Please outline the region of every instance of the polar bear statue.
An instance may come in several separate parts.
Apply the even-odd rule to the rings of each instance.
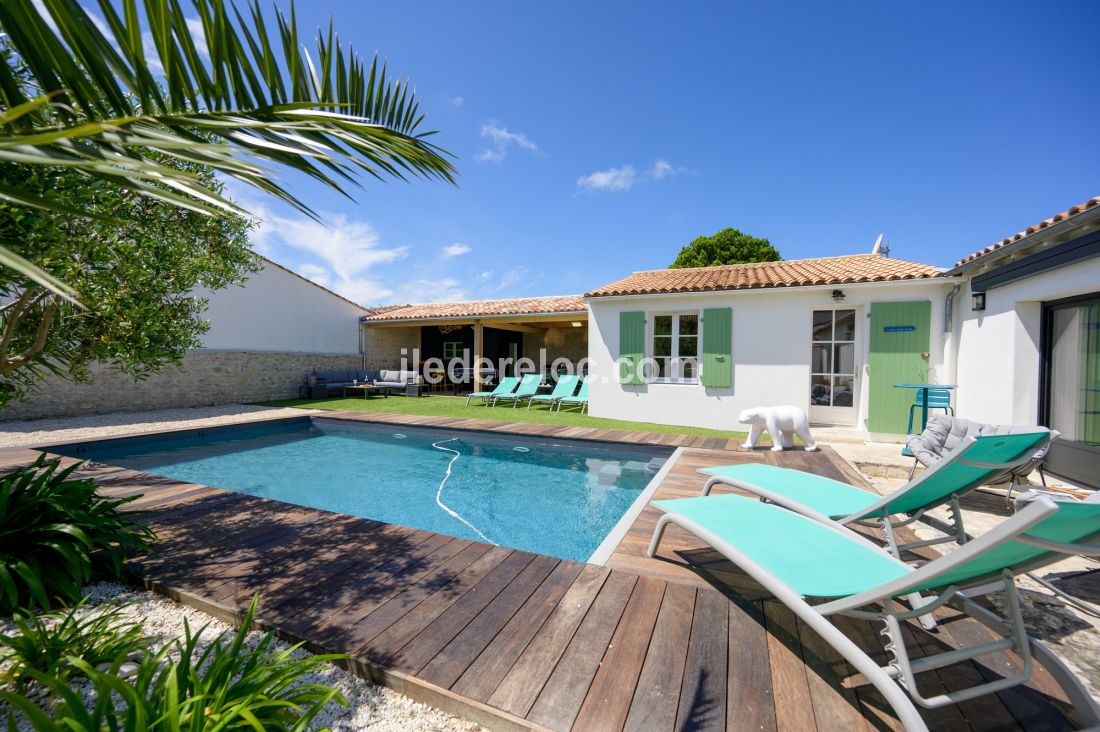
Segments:
[[[764,431],[768,431],[773,444],[772,451],[780,451],[793,447],[793,435],[797,434],[805,444],[806,451],[814,451],[818,449],[816,443],[809,429],[807,414],[802,408],[789,406],[759,407],[742,411],[739,416],[739,422],[751,425],[748,439],[744,444],[745,449],[753,449]]]

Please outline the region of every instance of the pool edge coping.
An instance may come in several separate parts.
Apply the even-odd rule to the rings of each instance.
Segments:
[[[640,515],[649,504],[650,500],[681,457],[685,449],[683,446],[677,446],[674,451],[620,518],[586,561],[586,563],[605,566]]]

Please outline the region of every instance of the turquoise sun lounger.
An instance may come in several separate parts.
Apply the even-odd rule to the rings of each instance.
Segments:
[[[576,390],[580,377],[579,375],[571,374],[567,374],[559,377],[557,382],[553,390],[550,394],[535,395],[530,398],[528,402],[528,411],[534,403],[549,403],[551,411],[556,402],[561,399],[567,397],[571,397]]]
[[[537,394],[538,389],[542,381],[542,374],[525,374],[522,378],[517,389],[511,392],[493,395],[490,401],[494,407],[500,401],[511,401],[513,408],[518,404],[520,400],[530,398]]]
[[[967,539],[958,502],[959,496],[986,483],[1006,470],[1029,461],[1036,451],[1048,444],[1051,438],[1050,430],[1041,429],[1037,432],[969,437],[931,468],[884,497],[845,483],[802,471],[756,463],[704,468],[698,471],[710,476],[701,493],[708,495],[716,484],[725,484],[750,492],[765,500],[822,522],[865,525],[883,530],[893,554],[900,557],[903,550],[953,541],[963,544]],[[920,521],[944,533],[943,537],[899,544],[893,529],[915,522]],[[949,523],[927,515],[928,509],[948,504],[951,516]]]
[[[579,411],[583,412],[587,409],[588,403],[588,380],[586,379],[582,384],[578,392],[575,396],[563,397],[557,401],[557,410],[561,411],[562,405],[579,406]]]
[[[647,554],[654,557],[666,527],[672,523],[699,537],[748,574],[801,619],[881,692],[910,732],[928,729],[916,707],[937,708],[1026,683],[1032,674],[1033,660],[1037,658],[1063,689],[1086,728],[1100,724],[1100,709],[1077,677],[1059,658],[1027,635],[1014,582],[1015,576],[1074,554],[1100,555],[1100,546],[1088,544],[1100,538],[1100,504],[1055,502],[1045,495],[1037,497],[996,528],[915,569],[858,533],[835,523],[824,523],[783,508],[736,495],[720,495],[652,502],[665,514],[659,519]],[[945,605],[966,613],[992,630],[995,638],[971,646],[913,658],[904,623]],[[1023,663],[1014,669],[1011,664],[989,678],[977,674],[972,686],[949,690],[924,687],[916,676],[922,672],[969,661],[996,651],[1013,651]],[[879,622],[889,663],[882,667],[829,620],[844,615]],[[973,598],[996,591],[1004,591],[1005,617],[1000,617],[976,602]],[[903,598],[929,594],[915,607],[906,607]]]
[[[515,377],[504,377],[492,391],[485,391],[475,392],[468,395],[466,405],[468,406],[472,398],[479,398],[484,399],[484,406],[489,406],[490,400],[496,396],[514,392],[520,380]]]

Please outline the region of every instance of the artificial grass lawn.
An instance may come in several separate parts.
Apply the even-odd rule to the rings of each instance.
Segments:
[[[444,396],[414,397],[392,396],[387,398],[334,398],[315,400],[297,399],[263,402],[265,406],[297,407],[330,410],[375,412],[456,418],[473,418],[514,422],[652,432],[656,433],[694,435],[707,437],[746,438],[745,432],[723,431],[691,427],[597,418],[574,411],[550,412],[547,406],[537,405],[528,410],[525,404],[513,408],[509,403],[487,408],[476,402],[467,407],[465,397]]]

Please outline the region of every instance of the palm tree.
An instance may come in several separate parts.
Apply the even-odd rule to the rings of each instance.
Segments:
[[[28,165],[63,166],[187,208],[214,215],[246,213],[172,160],[205,166],[271,194],[308,215],[316,213],[273,179],[272,163],[300,171],[346,195],[360,172],[379,178],[432,177],[453,183],[454,168],[444,151],[427,140],[432,133],[418,131],[424,115],[407,81],[390,79],[376,57],[369,65],[335,35],[330,21],[327,34],[317,33],[315,57],[300,43],[293,4],[288,15],[275,11],[276,34],[271,34],[257,0],[249,1],[245,15],[223,0],[191,0],[194,15],[188,16],[178,0],[146,0],[140,10],[135,0],[99,0],[100,17],[94,17],[76,0],[1,0],[0,13],[4,63],[0,63],[0,160]],[[70,300],[76,293],[0,242],[0,264],[17,270]],[[0,185],[0,198],[28,207],[50,209],[65,214],[95,214],[61,209],[48,199]]]

